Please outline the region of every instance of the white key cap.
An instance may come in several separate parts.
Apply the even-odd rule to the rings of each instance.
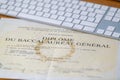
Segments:
[[[84,25],[94,27],[94,28],[98,26],[96,25],[98,24],[90,22],[86,21],[83,21],[79,24]]]
[[[77,18],[75,19],[79,18],[79,15],[75,14],[73,14],[72,18]]]
[[[106,13],[105,12],[105,11],[97,9],[96,8],[95,13],[102,14]]]
[[[36,9],[35,7],[35,10],[40,11],[44,8],[41,7],[37,7]]]
[[[71,13],[65,13],[64,17],[65,15],[65,17],[69,17],[73,14]]]
[[[86,6],[88,7],[92,7],[93,5],[93,3],[87,3]]]
[[[115,13],[113,12],[108,12],[107,15],[110,16],[114,16]]]
[[[79,7],[79,5],[76,5],[76,4],[71,7],[74,9],[78,9]]]
[[[115,27],[113,26],[108,26],[107,29],[109,31],[114,31],[115,29]]]
[[[83,28],[83,25],[79,25],[77,24],[73,26],[73,29],[80,30]]]
[[[118,38],[120,37],[120,33],[114,32],[112,36]]]
[[[48,13],[50,10],[51,9],[45,8],[44,7],[43,12],[44,12]]]
[[[95,29],[96,28],[85,26],[83,29],[84,31],[93,32]]]
[[[59,7],[60,12],[61,11],[63,11],[67,8],[63,7]]]
[[[105,10],[105,12],[108,8],[108,6],[106,6],[102,5],[101,8],[101,10]]]
[[[87,15],[90,17],[95,17],[96,13],[93,13],[91,12]]]
[[[0,13],[2,14],[6,14],[8,10],[4,9],[0,9]]]
[[[37,5],[37,6],[42,7],[44,4],[45,3],[39,2]]]
[[[72,7],[72,4],[66,3],[65,7],[69,7],[68,8]],[[72,0],[65,0],[65,2],[68,1],[70,2]]]
[[[96,32],[96,33],[101,34],[105,33],[104,32],[104,30],[102,29],[98,29]]]
[[[8,7],[8,5],[1,5],[1,8],[4,9]]]
[[[51,4],[45,4],[44,7],[46,8],[50,8],[51,6]]]
[[[85,16],[89,13],[87,11],[82,11],[80,14]]]
[[[11,1],[7,3],[7,4],[11,6],[15,3]]]
[[[95,18],[91,17],[89,17],[88,16],[87,21],[94,22]]]
[[[12,10],[16,7],[12,6],[8,6],[7,10],[8,8],[8,10]]]
[[[67,7],[66,12],[70,12],[70,13],[74,10],[72,8],[68,8]]]
[[[36,13],[36,11],[32,10],[30,10],[28,14],[32,14],[32,15]]]
[[[79,24],[81,20],[77,19],[75,19],[74,18],[73,23],[78,24]]]
[[[80,9],[81,10],[85,11],[87,8],[88,7],[81,6]]]
[[[65,18],[64,16],[59,16],[58,19],[59,20],[63,21]]]
[[[52,4],[56,5],[57,3],[57,1],[51,1],[51,5]]]
[[[120,20],[120,18],[115,17],[111,20],[114,22],[119,22]]]
[[[63,22],[61,21],[56,20],[45,18],[32,15],[24,14],[25,13],[21,13],[17,16],[20,17],[27,18],[28,19],[32,19],[36,21],[47,23],[58,25],[59,25]]]
[[[50,13],[52,14],[56,14],[57,12],[57,10],[51,10]]]
[[[112,20],[112,17],[110,16],[105,16],[105,18],[103,19],[110,21]]]
[[[80,16],[80,18],[78,19],[82,20],[86,20],[87,18],[87,16]]]
[[[71,28],[73,27],[73,24],[68,22],[63,22],[62,26],[63,26]]]
[[[27,8],[28,6],[28,4],[22,4],[21,7],[23,8]],[[30,9],[30,8],[29,7],[29,9]]]
[[[55,9],[55,10],[59,7],[57,5],[53,5],[51,8],[51,9]]]
[[[21,11],[22,9],[23,8],[16,7],[15,10],[17,12]]]
[[[72,22],[73,18],[66,18],[65,21],[68,22]]]
[[[5,4],[9,1],[7,0],[1,0],[0,3]]]
[[[114,12],[118,11],[117,10],[117,8],[115,8],[111,7],[109,11]]]
[[[112,32],[110,31],[105,31],[104,35],[111,36]]]
[[[80,10],[74,10],[73,13],[78,14],[80,13]]]
[[[20,12],[25,13],[29,12],[28,11],[28,9],[24,9]]]
[[[32,5],[36,5],[37,3],[37,1],[33,1],[31,0],[30,4]]]
[[[50,17],[50,14],[48,13],[46,13],[42,16],[47,18]]]
[[[58,15],[51,15],[51,17],[49,18],[53,19],[57,19],[58,17]]]
[[[16,16],[18,13],[19,12],[13,11],[8,11],[8,13],[7,14],[12,16]]]
[[[63,15],[66,13],[63,11],[59,11],[57,14],[62,16]]]
[[[84,6],[86,3],[87,2],[81,1],[80,0],[79,5]]]
[[[14,4],[17,8],[18,7],[22,5],[22,3],[18,3],[18,2]]]
[[[88,8],[87,11],[89,12],[93,12],[94,10],[94,8]]]
[[[98,23],[102,20],[100,18],[95,18],[97,19],[93,22]]]
[[[97,15],[94,17],[102,19],[103,15],[99,14],[95,14]]]
[[[66,4],[63,2],[59,2],[58,5],[60,6],[64,6]]]
[[[120,18],[120,13],[116,13],[115,16],[116,17]]]
[[[43,14],[43,12],[37,12],[36,15],[38,16],[42,16]]]
[[[102,5],[96,4],[95,3],[94,8],[99,9],[101,6]]]
[[[31,0],[25,0],[22,2],[28,4],[30,1]]]

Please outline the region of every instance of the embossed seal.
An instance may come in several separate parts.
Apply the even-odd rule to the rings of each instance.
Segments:
[[[44,54],[44,53],[41,52],[41,47],[42,45],[47,43],[48,41],[49,40],[44,40],[43,43],[38,42],[36,46],[35,47],[36,54],[39,55],[42,60],[42,61],[46,62],[47,61],[57,61],[62,62],[60,61],[65,61],[71,57],[72,57],[73,53],[74,55],[75,50],[75,46],[72,44],[67,44],[70,48],[69,52],[65,53],[65,55],[54,57],[52,55],[52,57]],[[67,41],[67,43],[70,43],[72,41]],[[62,50],[61,51],[62,53]],[[53,52],[53,54],[54,54],[54,53]]]

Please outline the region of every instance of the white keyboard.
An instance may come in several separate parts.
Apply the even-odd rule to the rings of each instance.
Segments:
[[[72,29],[84,32],[95,34],[99,35],[116,39],[120,40],[120,9],[112,7],[108,7],[108,6],[91,3],[77,0],[0,0],[0,14],[8,15],[10,16],[27,19],[39,22],[41,22],[53,25],[60,27],[63,27]]]

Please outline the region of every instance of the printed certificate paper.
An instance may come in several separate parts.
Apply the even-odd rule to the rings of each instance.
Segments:
[[[61,28],[58,28],[51,26],[25,21],[14,19],[2,19],[0,23],[0,77],[7,77],[24,79],[43,80],[117,80],[118,76],[118,57],[119,41],[111,39],[96,36],[82,33],[65,29]]]

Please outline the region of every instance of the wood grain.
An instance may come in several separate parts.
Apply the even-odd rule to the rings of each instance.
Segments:
[[[96,3],[105,5],[115,7],[120,8],[120,1],[114,0],[84,0],[86,1]]]

